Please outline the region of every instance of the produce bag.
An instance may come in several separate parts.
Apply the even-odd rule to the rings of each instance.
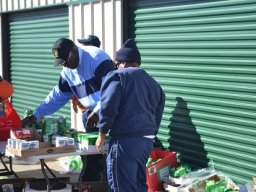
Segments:
[[[59,162],[62,167],[64,168],[66,174],[67,173],[80,173],[82,169],[83,165],[81,157],[78,155],[74,156],[71,156],[59,158]]]
[[[1,107],[5,113],[1,116],[0,117],[0,141],[7,141],[8,138],[10,138],[10,129],[22,129],[21,120],[19,116],[8,99],[6,99],[1,102]]]

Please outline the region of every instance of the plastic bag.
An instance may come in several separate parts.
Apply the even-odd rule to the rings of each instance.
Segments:
[[[16,128],[21,129],[22,129],[21,126],[22,128],[21,120],[19,116],[15,110],[10,102],[6,99],[7,100],[2,101],[3,106],[4,104],[5,110],[5,115],[0,117],[0,141],[6,141],[9,137],[10,139],[10,129]]]
[[[82,169],[83,165],[81,157],[78,155],[74,156],[72,156],[64,157],[60,158],[59,161],[60,165],[64,168],[66,174],[67,173],[80,173]]]

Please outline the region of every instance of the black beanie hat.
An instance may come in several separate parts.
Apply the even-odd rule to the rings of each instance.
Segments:
[[[123,61],[134,62],[140,65],[141,63],[141,58],[140,53],[136,45],[136,41],[135,43],[134,39],[128,39],[123,45],[116,53],[115,60],[118,61]]]

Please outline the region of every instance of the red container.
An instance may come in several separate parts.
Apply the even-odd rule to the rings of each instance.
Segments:
[[[174,152],[169,151],[153,150],[150,155],[151,159],[152,157],[153,162],[157,161],[158,159],[162,159],[161,160],[147,167],[146,172],[147,182],[148,188],[148,192],[152,192],[159,191],[163,190],[163,185],[162,178],[166,176],[169,176],[170,172],[169,172],[171,167],[176,167],[177,165],[176,153]]]

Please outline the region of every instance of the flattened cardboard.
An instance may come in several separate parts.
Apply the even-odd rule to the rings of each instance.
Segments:
[[[72,152],[76,151],[75,145],[66,146],[60,147],[53,147],[50,142],[40,142],[39,145],[39,149],[35,149],[21,150],[16,149],[9,146],[6,147],[6,150],[10,153],[20,157],[27,157],[37,155],[50,154],[59,153],[63,153]]]

